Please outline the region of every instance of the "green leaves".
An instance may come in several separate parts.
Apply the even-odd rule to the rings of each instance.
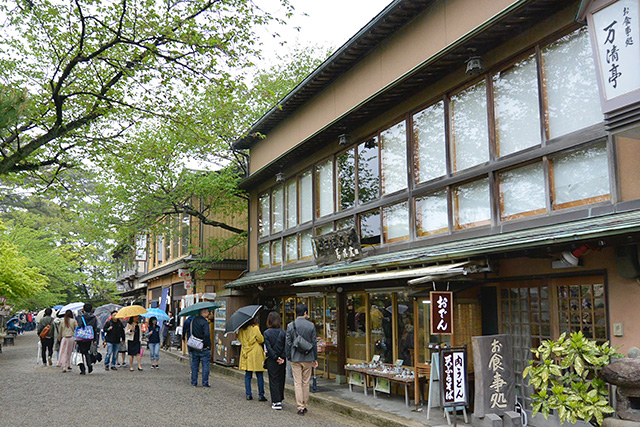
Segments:
[[[608,405],[608,388],[606,383],[597,377],[598,371],[609,364],[610,358],[618,355],[608,342],[600,345],[585,338],[581,331],[567,336],[565,332],[555,341],[546,340],[536,349],[531,350],[539,360],[530,361],[530,365],[523,371],[523,378],[529,376],[529,383],[537,391],[532,395],[533,403],[533,416],[540,412],[547,418],[552,410],[556,411],[561,421],[575,423],[579,419],[601,426],[605,414],[612,413],[613,409]]]

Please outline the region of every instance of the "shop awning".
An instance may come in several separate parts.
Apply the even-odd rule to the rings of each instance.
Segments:
[[[447,276],[464,275],[468,273],[467,268],[470,263],[469,261],[465,261],[451,264],[444,264],[412,269],[363,274],[355,274],[347,276],[342,276],[314,279],[299,282],[292,285],[296,287],[309,286],[321,286],[339,284],[368,282],[397,279],[418,278],[417,280],[421,280],[425,276],[430,278],[443,275]]]

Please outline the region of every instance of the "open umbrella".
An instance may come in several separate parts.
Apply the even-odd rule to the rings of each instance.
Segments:
[[[180,312],[178,316],[183,316],[197,315],[201,310],[205,309],[214,310],[222,306],[214,302],[204,301],[192,305],[187,307]]]
[[[161,325],[163,321],[167,321],[171,319],[170,318],[167,314],[167,313],[162,310],[158,308],[149,308],[147,312],[147,313],[142,314],[141,316],[147,318],[156,317],[157,320],[159,325]]]
[[[225,334],[232,332],[237,333],[240,328],[246,323],[255,317],[257,313],[262,307],[262,305],[251,305],[242,307],[234,312],[231,317],[227,320]]]
[[[101,329],[104,328],[105,323],[111,318],[111,314],[108,312],[102,312],[95,316],[97,317],[96,318],[98,323],[98,327]]]
[[[52,307],[52,309],[57,310],[61,309],[64,306],[62,305],[56,305]]]
[[[35,316],[36,323],[39,323],[42,319],[44,316],[45,308],[37,313],[36,318]],[[54,317],[56,316],[56,310],[52,308],[52,312],[51,316]]]
[[[61,317],[68,311],[76,312],[84,307],[84,303],[82,302],[75,302],[66,305],[59,309],[57,316]]]
[[[122,318],[136,316],[143,314],[147,312],[147,310],[141,306],[137,305],[130,305],[132,306],[127,306],[119,310],[117,314],[116,313],[115,318]]]
[[[94,314],[97,318],[100,314],[105,313],[109,313],[110,315],[112,311],[118,311],[124,307],[121,305],[116,304],[112,303],[109,303],[98,307],[94,310]]]

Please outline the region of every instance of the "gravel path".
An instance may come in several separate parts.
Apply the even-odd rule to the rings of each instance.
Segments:
[[[368,426],[361,421],[350,419],[322,408],[311,408],[304,418],[296,414],[294,399],[285,399],[283,411],[271,410],[270,402],[246,401],[244,397],[244,386],[241,381],[212,373],[210,377],[211,389],[190,386],[188,363],[180,363],[176,358],[161,354],[159,370],[151,370],[147,353],[143,358],[143,372],[130,372],[126,369],[105,372],[103,363],[96,365],[92,374],[80,376],[77,367],[70,373],[62,373],[60,368],[54,367],[43,367],[36,359],[38,336],[32,331],[16,338],[14,346],[3,346],[3,352],[0,356],[0,426],[224,426]]]

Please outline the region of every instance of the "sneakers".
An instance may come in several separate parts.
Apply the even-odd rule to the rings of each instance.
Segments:
[[[303,410],[299,410],[298,409],[297,414],[303,416],[305,415],[305,411]]]
[[[263,402],[267,401],[267,400],[264,396],[260,396],[262,397],[259,397],[258,401]]]
[[[105,365],[105,371],[109,371],[109,366],[107,365]]]
[[[51,357],[48,357],[48,365],[51,366],[52,366],[52,361]]]
[[[282,403],[280,402],[274,402],[271,407],[275,410],[282,410]]]
[[[117,371],[116,370],[118,369],[114,366],[111,366],[111,370]]]

